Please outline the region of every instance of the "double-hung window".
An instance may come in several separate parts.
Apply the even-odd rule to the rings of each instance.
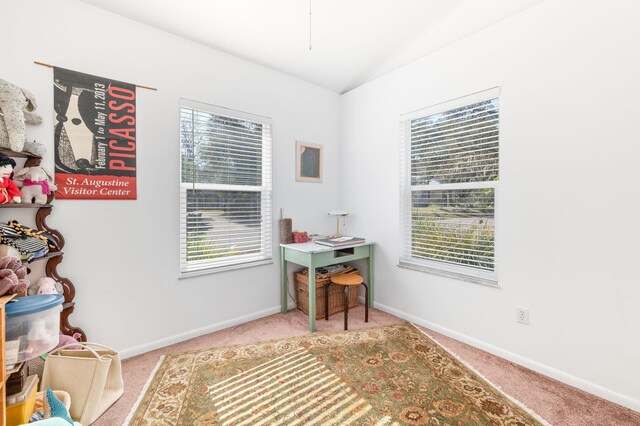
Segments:
[[[182,99],[180,113],[181,177],[180,184],[180,270],[182,275],[232,269],[271,262],[271,119]]]
[[[497,88],[433,106],[401,117],[401,252],[399,266],[420,270],[486,284],[497,284],[495,269],[495,207],[499,165],[499,92]]]

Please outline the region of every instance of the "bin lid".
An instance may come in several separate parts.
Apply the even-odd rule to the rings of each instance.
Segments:
[[[23,387],[22,391],[19,392],[12,395],[6,395],[6,402],[7,408],[13,405],[21,403],[28,399],[35,385],[37,390],[37,385],[39,380],[37,375],[28,376]],[[35,397],[35,390],[34,395]]]
[[[25,315],[46,310],[59,305],[63,302],[64,296],[59,294],[55,295],[47,294],[45,295],[35,295],[15,298],[10,302],[6,304],[6,314],[7,318]]]

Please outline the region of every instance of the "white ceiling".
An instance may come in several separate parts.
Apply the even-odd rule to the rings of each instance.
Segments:
[[[433,51],[518,12],[542,0],[311,0],[311,50],[309,50],[309,0],[81,0],[87,3],[231,54],[272,68],[340,93],[350,90],[372,79],[415,60]]]

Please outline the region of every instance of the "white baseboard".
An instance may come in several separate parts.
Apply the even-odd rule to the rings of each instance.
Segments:
[[[217,331],[264,317],[281,312],[281,306],[274,307],[228,320],[213,324],[186,332],[171,336],[119,351],[122,359],[129,358],[135,356],[187,340]],[[288,309],[292,309],[296,307],[295,302],[289,302]]]
[[[596,384],[525,357],[439,325],[376,302],[373,307],[380,310],[404,319],[418,325],[426,327],[432,330],[470,345],[530,369],[544,375],[595,395],[636,411],[640,411],[640,401],[629,397]]]

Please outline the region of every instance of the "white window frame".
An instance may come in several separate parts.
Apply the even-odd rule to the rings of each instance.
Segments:
[[[412,120],[432,115],[500,97],[500,87],[495,87],[486,90],[433,105],[429,107],[407,113],[400,116],[400,234],[400,253],[398,267],[409,269],[460,280],[496,287],[498,286],[498,227],[499,181],[491,181],[422,185],[411,185],[411,131],[410,126]],[[494,267],[493,272],[467,266],[450,264],[433,260],[411,257],[405,250],[412,238],[411,196],[413,191],[428,191],[466,189],[479,189],[483,188],[494,188]]]
[[[183,278],[251,267],[272,264],[272,222],[271,218],[272,196],[272,145],[273,137],[272,130],[273,124],[270,118],[223,107],[181,98],[179,105],[178,115],[180,120],[181,111],[183,107],[204,111],[219,116],[245,120],[262,124],[270,129],[268,137],[263,132],[262,155],[262,167],[263,185],[259,186],[198,183],[182,183],[182,162],[180,159],[180,171],[179,176],[180,194],[179,211],[180,221],[179,227],[180,241],[180,271],[179,278]],[[220,190],[224,191],[261,192],[261,231],[263,252],[259,255],[254,254],[230,256],[227,261],[221,260],[213,263],[209,260],[187,261],[187,232],[183,222],[184,209],[186,209],[187,190]],[[180,125],[178,138],[180,142]]]

